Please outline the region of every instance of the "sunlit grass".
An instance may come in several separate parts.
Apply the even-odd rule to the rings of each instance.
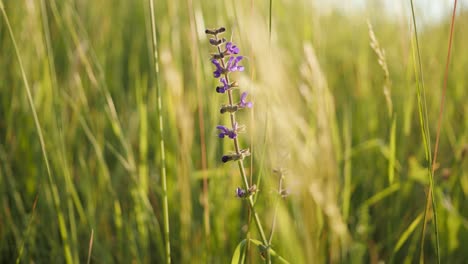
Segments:
[[[249,224],[247,206],[233,196],[235,188],[243,185],[236,164],[221,165],[220,155],[232,150],[230,144],[217,138],[215,126],[223,122],[218,110],[226,98],[216,93],[209,60],[210,46],[204,33],[206,27],[227,26],[245,56],[246,72],[235,75],[242,88],[248,91],[254,102],[253,114],[238,113],[247,126],[247,136],[240,137],[242,146],[252,146],[252,160],[245,160],[246,171],[261,188],[255,199],[255,207],[268,235],[276,211],[277,216],[272,244],[275,253],[292,263],[375,263],[379,260],[398,263],[413,263],[419,259],[427,191],[430,185],[425,152],[434,150],[424,146],[419,121],[415,67],[412,48],[413,33],[408,20],[393,20],[372,9],[364,10],[362,14],[333,12],[321,14],[305,1],[155,1],[155,21],[159,55],[159,74],[155,74],[149,1],[53,1],[1,1],[5,7],[0,26],[1,59],[0,92],[0,262],[85,262],[98,263],[164,263],[167,252],[164,222],[161,151],[160,138],[164,138],[171,256],[173,263],[229,263],[240,241],[250,232],[253,239],[259,237],[253,222]],[[441,263],[458,263],[468,258],[464,246],[468,241],[468,161],[468,112],[465,73],[468,61],[463,30],[468,18],[463,12],[456,17],[451,64],[439,148],[437,169],[434,174],[433,197],[437,205]],[[424,77],[427,112],[424,116],[428,142],[434,142],[440,103],[449,32],[448,20],[438,25],[424,25],[418,28],[421,67]],[[436,261],[436,240],[432,226],[425,232],[423,257],[428,264]],[[284,169],[284,185],[292,194],[277,203],[278,178],[273,169]],[[255,243],[250,243],[248,258],[254,263],[261,262],[260,251]],[[158,110],[156,77],[160,83],[162,108]],[[372,47],[367,20],[371,25],[378,47]],[[164,124],[164,136],[159,129],[159,113]]]

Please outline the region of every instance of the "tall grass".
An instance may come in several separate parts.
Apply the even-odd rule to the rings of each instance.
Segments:
[[[467,168],[468,114],[465,72],[468,54],[463,45],[467,40],[463,30],[468,18],[465,12],[458,13],[453,34],[452,51],[436,165],[432,185],[427,176],[431,165],[427,160],[423,137],[434,146],[436,133],[422,135],[416,82],[423,71],[425,91],[424,130],[437,131],[450,27],[446,20],[436,24],[424,24],[416,9],[420,58],[414,61],[409,19],[387,17],[381,7],[370,3],[365,11],[323,11],[306,1],[155,1],[152,9],[148,1],[43,1],[2,1],[0,79],[0,262],[18,262],[162,263],[167,260],[169,243],[172,263],[225,263],[231,260],[239,241],[260,236],[247,220],[249,212],[234,196],[233,186],[242,186],[235,163],[222,166],[218,158],[232,147],[216,138],[215,126],[222,123],[218,108],[224,101],[213,91],[218,84],[210,78],[209,47],[203,29],[220,25],[233,29],[231,34],[247,57],[246,72],[235,77],[253,97],[255,107],[246,131],[250,137],[241,137],[241,146],[253,145],[254,156],[246,164],[246,171],[262,183],[255,207],[266,230],[275,230],[271,244],[276,253],[292,263],[375,263],[379,262],[412,263],[422,256],[425,262],[436,262],[436,237],[431,227],[423,232],[424,223],[433,226],[432,213],[423,219],[428,187],[432,186],[437,216],[440,260],[449,263],[463,262],[468,256],[463,246],[468,242],[468,179]],[[282,169],[290,196],[277,203],[278,178],[271,169]],[[248,259],[255,264],[262,261],[259,246],[251,242]],[[158,37],[159,73],[155,74],[152,36]],[[367,19],[371,24],[379,49],[371,47]],[[383,50],[388,73],[383,69],[377,50]],[[165,160],[167,191],[163,187],[163,152]],[[165,220],[169,219],[171,233],[166,237]],[[248,114],[239,112],[239,119],[248,120]],[[159,130],[159,116],[164,124],[164,131]],[[151,22],[150,12],[154,12],[154,27]],[[409,3],[403,11],[411,14]],[[157,80],[163,92],[157,93]],[[162,152],[160,138],[165,138]]]
[[[164,130],[164,125],[162,111],[162,102],[161,89],[159,81],[159,54],[157,41],[156,28],[155,18],[154,11],[154,1],[150,0],[149,5],[150,9],[151,21],[151,31],[152,41],[153,47],[155,76],[156,82],[157,104],[159,136],[160,155],[161,157],[160,163],[161,169],[162,192],[163,207],[162,205],[163,214],[163,218],[165,241],[165,251],[166,263],[171,263],[170,237],[169,218],[169,210],[167,188],[167,184],[165,151]],[[142,154],[143,158],[146,158],[146,151]],[[146,148],[146,144],[143,143],[144,148]],[[145,190],[147,187],[145,184]],[[145,121],[143,118],[142,122]],[[146,173],[146,167],[145,170]]]

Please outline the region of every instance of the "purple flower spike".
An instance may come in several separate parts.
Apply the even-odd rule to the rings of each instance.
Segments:
[[[219,138],[225,138],[223,137],[227,136],[232,139],[236,138],[237,136],[236,129],[237,131],[237,126],[234,127],[234,130],[230,130],[226,127],[221,125],[218,125],[216,128],[220,131],[218,135]]]
[[[227,42],[225,48],[226,46],[226,51],[230,54],[238,54],[239,52],[239,48],[231,42]]]
[[[244,67],[237,64],[243,59],[243,56],[239,56],[235,57],[231,56],[233,57],[230,57],[226,67],[226,70],[230,72],[239,71],[244,71]]]
[[[220,93],[225,93],[230,87],[226,79],[224,78],[220,78],[220,82],[224,85],[220,86],[219,85],[216,89],[217,92]]]
[[[252,102],[246,102],[247,92],[244,92],[241,94],[240,101],[238,104],[239,107],[244,108],[250,108],[254,105],[253,104]]]
[[[215,78],[219,78],[221,75],[222,74],[223,74],[225,70],[224,69],[220,64],[218,60],[214,59],[213,58],[212,63],[216,66],[216,70],[213,73]]]

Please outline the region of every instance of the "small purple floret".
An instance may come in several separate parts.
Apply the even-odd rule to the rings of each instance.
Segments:
[[[227,50],[229,54],[238,54],[239,52],[239,48],[231,42],[227,42],[225,48],[226,46],[226,52]]]
[[[220,93],[224,93],[229,89],[229,85],[226,79],[224,78],[220,78],[220,82],[224,85],[220,86],[219,85],[216,89],[217,92]]]
[[[243,59],[243,56],[236,56],[238,57],[231,56],[228,61],[226,68],[226,70],[230,72],[239,71],[244,71],[244,67],[237,64]]]
[[[238,104],[239,107],[244,108],[250,108],[254,105],[253,104],[252,102],[247,102],[246,99],[247,96],[247,92],[244,92],[241,94],[240,101]]]
[[[239,187],[237,187],[235,191],[236,197],[241,198],[242,198],[246,197],[247,193],[247,191]]]
[[[237,137],[236,130],[236,126],[234,130],[230,130],[226,127],[221,125],[218,125],[216,128],[220,131],[218,135],[219,138],[225,138],[223,137],[227,136],[232,139],[236,138]]]
[[[213,73],[215,78],[219,78],[224,71],[223,67],[220,64],[218,60],[214,59],[211,62],[216,66],[216,70]]]

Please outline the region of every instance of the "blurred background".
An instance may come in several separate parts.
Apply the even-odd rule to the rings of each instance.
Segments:
[[[271,230],[273,218],[278,215],[271,247],[291,263],[415,263],[421,255],[427,263],[436,263],[436,243],[432,213],[428,214],[427,225],[423,235],[424,212],[429,184],[428,167],[417,99],[424,103],[431,153],[434,147],[449,37],[453,1],[415,1],[415,16],[417,23],[424,90],[417,94],[420,77],[409,1],[292,1],[202,1],[192,0],[154,1],[159,58],[159,75],[154,72],[149,0],[136,1],[36,0],[4,0],[0,33],[0,262],[57,263],[101,263],[163,263],[165,258],[163,228],[160,139],[164,138],[168,191],[172,263],[229,263],[240,241],[247,237],[259,239],[245,202],[234,197],[235,188],[242,185],[237,164],[220,162],[221,156],[234,150],[231,140],[219,140],[215,126],[229,124],[228,116],[219,114],[219,106],[227,102],[226,96],[216,93],[210,54],[214,51],[204,32],[206,28],[226,27],[225,37],[237,44],[245,58],[242,62],[247,70],[232,75],[254,103],[253,109],[237,113],[237,120],[247,128],[239,137],[242,148],[251,148],[253,155],[244,162],[249,176],[257,184],[256,207],[267,233]],[[466,73],[468,67],[467,34],[463,33],[468,25],[467,1],[458,1],[452,53],[434,188],[442,263],[462,263],[467,260],[468,226],[468,99]],[[248,263],[262,263],[259,249],[252,243],[248,251]],[[289,196],[283,199],[278,196],[279,175],[273,170],[282,171]],[[161,89],[162,111],[158,114],[156,86],[158,80]],[[164,118],[164,136],[158,132],[159,114]],[[19,58],[11,35],[16,41]]]

